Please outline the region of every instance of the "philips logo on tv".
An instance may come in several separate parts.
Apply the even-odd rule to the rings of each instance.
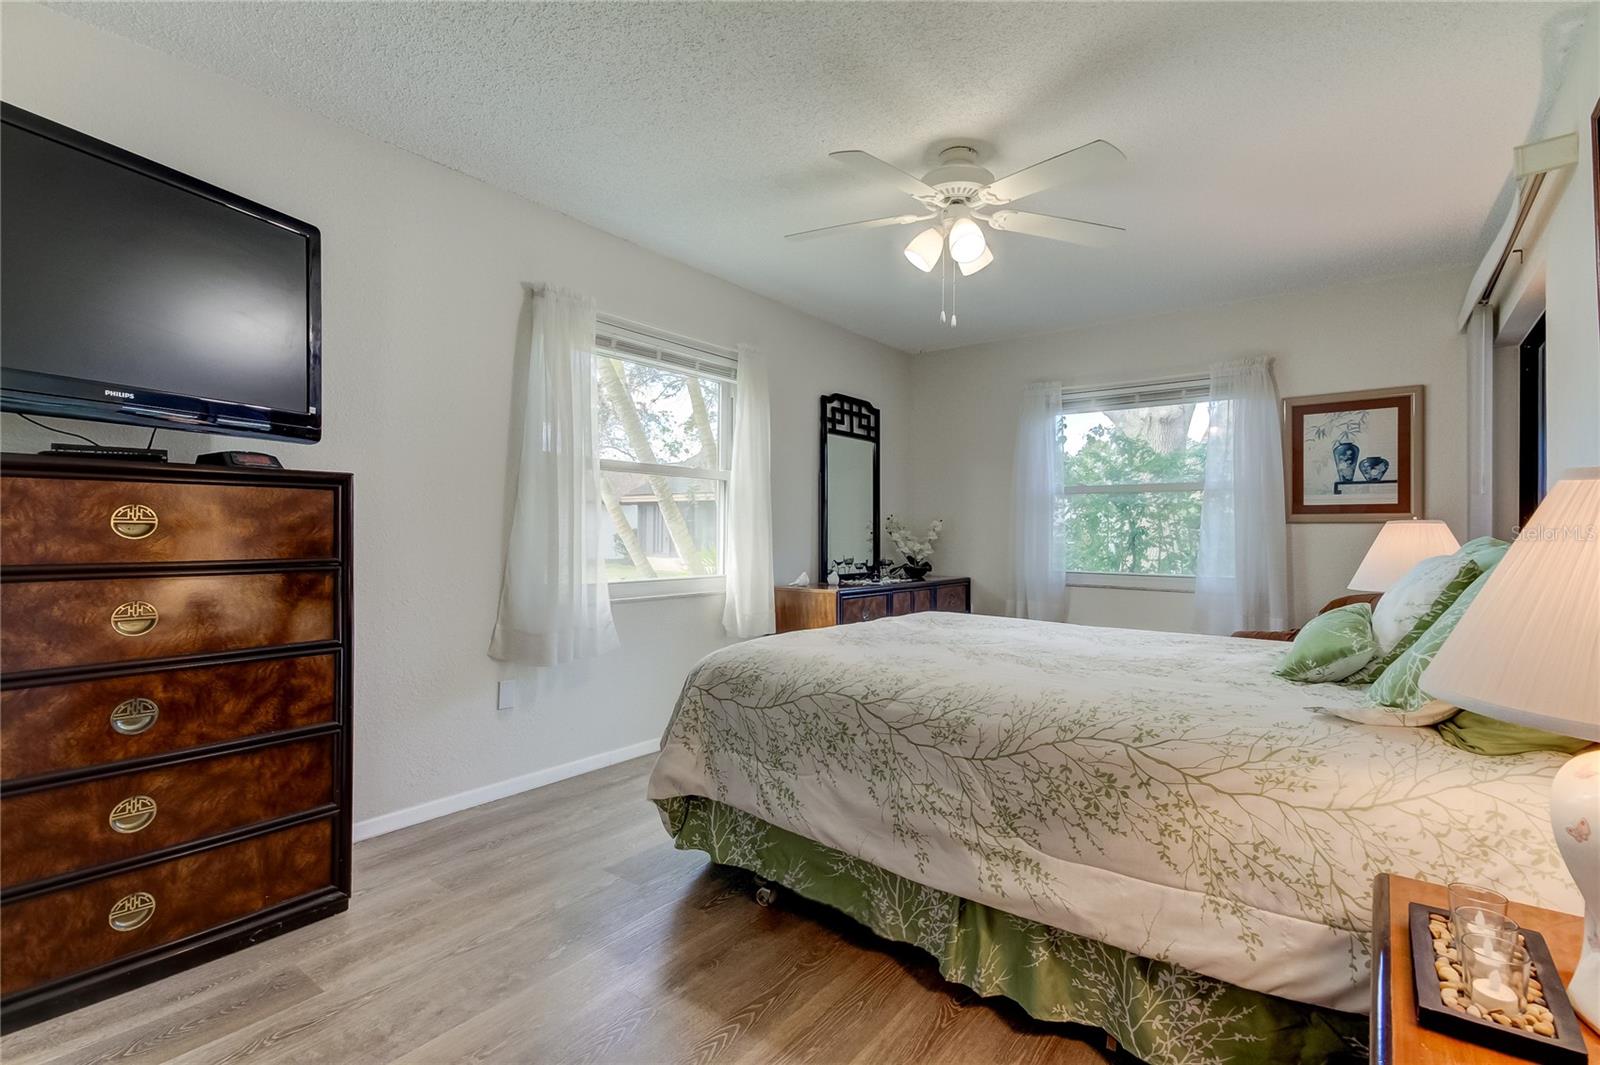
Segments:
[[[135,398],[134,394],[130,392],[112,390],[110,389],[103,389],[104,396],[115,398],[131,400]]]

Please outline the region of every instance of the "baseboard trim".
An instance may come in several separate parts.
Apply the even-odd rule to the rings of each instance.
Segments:
[[[353,839],[358,842],[527,791],[655,752],[661,747],[659,738],[644,741],[458,793],[356,822],[353,827]]]

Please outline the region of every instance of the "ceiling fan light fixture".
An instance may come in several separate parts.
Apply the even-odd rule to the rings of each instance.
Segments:
[[[985,246],[982,253],[975,259],[964,262],[958,261],[958,268],[963,276],[970,276],[982,270],[995,261],[991,248]]]
[[[907,260],[920,271],[928,274],[937,264],[942,254],[944,242],[944,233],[940,227],[929,227],[921,232],[906,246],[904,253]]]
[[[957,263],[964,264],[973,262],[980,258],[987,249],[985,236],[980,225],[970,217],[957,218],[951,227],[949,235],[950,254]]]

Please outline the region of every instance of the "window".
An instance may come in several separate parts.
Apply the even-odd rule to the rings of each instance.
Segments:
[[[728,456],[735,364],[731,356],[601,319],[594,353],[602,497],[607,519],[603,535],[608,582],[674,582],[668,591],[714,590],[723,572],[724,506],[729,470]],[[629,594],[662,585],[637,585]]]
[[[1162,585],[1162,578],[1193,577],[1198,549],[1207,429],[1209,383],[1205,380],[1187,380],[1142,387],[1065,393],[1057,427],[1064,473],[1063,492],[1056,509],[1056,542],[1070,573],[1154,577],[1153,586]]]

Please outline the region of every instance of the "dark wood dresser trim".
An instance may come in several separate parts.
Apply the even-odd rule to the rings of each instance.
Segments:
[[[139,464],[87,459],[0,455],[0,489],[22,478],[73,482],[64,488],[30,483],[24,493],[0,492],[0,507],[14,499],[29,504],[26,514],[9,510],[0,544],[0,576],[5,600],[26,606],[32,589],[36,617],[96,580],[108,587],[180,588],[172,579],[197,578],[203,612],[224,611],[233,636],[211,641],[199,616],[184,639],[168,639],[154,655],[97,661],[93,646],[65,656],[45,642],[45,654],[13,660],[7,640],[6,664],[33,667],[0,673],[0,747],[9,742],[13,725],[31,719],[37,739],[41,713],[74,713],[85,736],[105,725],[109,697],[188,673],[168,723],[206,712],[207,669],[237,686],[240,705],[253,705],[246,691],[266,691],[263,714],[177,728],[126,749],[103,742],[80,754],[67,750],[4,760],[0,786],[10,826],[13,802],[49,803],[52,793],[75,794],[117,776],[163,779],[218,760],[278,760],[274,750],[319,745],[317,763],[301,766],[327,783],[277,798],[267,795],[239,816],[250,824],[215,818],[196,824],[196,838],[171,831],[149,840],[162,846],[140,853],[73,846],[73,858],[24,869],[0,895],[0,921],[13,933],[36,922],[15,923],[53,896],[74,897],[96,885],[159,879],[167,868],[233,868],[231,854],[251,854],[268,837],[303,840],[318,824],[315,883],[301,883],[309,853],[283,884],[263,883],[257,902],[220,904],[209,917],[194,911],[173,927],[180,939],[125,949],[130,941],[114,937],[115,953],[79,972],[62,971],[78,962],[43,954],[45,979],[27,975],[25,960],[5,965],[7,991],[0,1003],[0,1030],[14,1030],[345,909],[349,902],[352,776],[351,677],[353,507],[349,474]],[[82,550],[69,543],[11,551],[19,535],[44,536],[39,515],[66,514],[66,524],[84,535],[106,501],[123,497],[120,488],[83,487],[90,481],[131,484],[130,501],[166,499],[171,535],[145,555],[106,539]],[[153,485],[275,489],[242,510],[254,516],[231,531],[206,530],[198,515],[232,496],[214,491],[152,490]],[[264,589],[289,596],[286,615],[265,607],[268,631],[257,637],[239,617],[262,610],[253,600],[230,598],[234,589]],[[301,661],[321,659],[316,671],[327,698],[284,690]],[[271,619],[303,612],[308,606],[327,620],[274,627]],[[51,489],[93,494],[93,503],[50,499]],[[25,616],[7,609],[6,634],[25,631]],[[266,530],[262,544],[251,537],[279,513],[288,527]],[[8,940],[0,960],[24,957]],[[6,855],[20,843],[6,831]]]

